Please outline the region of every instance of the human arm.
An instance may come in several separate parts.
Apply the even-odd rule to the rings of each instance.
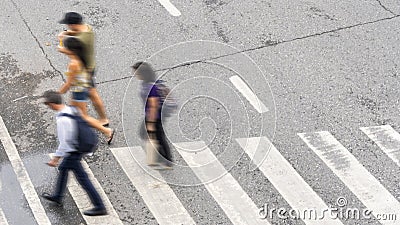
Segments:
[[[68,74],[66,82],[63,84],[59,90],[59,93],[63,94],[67,92],[72,84],[75,77],[79,72],[79,65],[77,63],[71,62],[68,67]]]
[[[78,34],[80,32],[76,31],[70,30],[67,30],[60,32],[57,37],[58,37],[59,40],[61,40],[66,36],[74,36]]]
[[[56,151],[51,159],[47,164],[50,166],[55,167],[58,165],[59,161],[62,157],[64,157],[67,152],[74,151],[72,144],[75,133],[74,132],[73,123],[72,119],[65,117],[61,117],[57,118],[57,135],[59,143],[59,145]]]

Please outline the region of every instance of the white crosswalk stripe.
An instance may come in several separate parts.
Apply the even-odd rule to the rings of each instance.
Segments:
[[[17,177],[17,179],[21,186],[25,197],[29,205],[36,220],[39,225],[45,224],[51,225],[50,221],[39,199],[39,198],[26,169],[23,162],[20,157],[15,145],[12,140],[5,125],[1,116],[0,117],[0,139],[2,143],[8,157],[15,173]]]
[[[382,126],[378,126],[368,127],[359,128],[372,140],[399,166],[400,166],[400,134],[393,129],[390,125],[386,125]]]
[[[236,140],[252,161],[276,189],[291,208],[296,210],[296,216],[308,225],[316,225],[320,224],[333,225],[343,224],[338,218],[334,219],[328,216],[321,217],[321,213],[330,208],[307,183],[266,137],[255,137],[253,138],[240,138]],[[307,145],[333,172],[354,194],[376,218],[380,218],[384,215],[396,215],[400,210],[400,204],[378,180],[364,168],[361,164],[333,135],[326,131],[308,133],[298,133],[300,137]],[[203,141],[194,142],[174,143],[176,149],[213,198],[233,224],[269,224],[268,218],[260,218],[260,210],[231,174],[224,167]],[[140,164],[145,162],[145,152],[141,147],[110,149],[124,171],[159,224],[165,225],[182,224],[195,224],[193,219],[170,187],[165,181],[160,173]],[[109,214],[105,216],[95,217],[84,216],[82,212],[90,207],[91,203],[87,195],[79,185],[74,176],[69,176],[67,187],[87,224],[123,224],[107,196],[86,162],[82,161],[84,167],[95,187],[104,201]],[[388,125],[359,128],[387,154],[400,168],[400,134]],[[13,166],[21,186],[27,187],[34,190],[28,175],[16,150],[10,152],[11,147],[15,148],[4,125],[0,129],[0,137]],[[27,199],[38,224],[50,224],[46,215],[39,212],[43,207],[40,202],[35,203],[35,190]],[[0,225],[8,225],[7,219],[0,207]],[[383,225],[398,224],[393,216],[391,220],[378,220]],[[220,178],[214,175],[221,174]],[[310,210],[315,210],[313,215]]]
[[[371,212],[376,217],[387,214],[395,214],[400,212],[400,204],[382,185],[379,181],[368,172],[346,148],[341,144],[327,131],[320,131],[322,132],[308,133],[302,133],[298,134],[303,140],[344,183]],[[381,220],[381,224],[398,224],[398,221]]]
[[[168,0],[159,0],[160,4],[165,7],[165,8],[171,15],[176,16],[176,17],[181,15],[181,12]]]
[[[4,213],[0,207],[0,225],[8,225],[7,219],[4,214]]]
[[[8,225],[7,219],[4,214],[3,210],[0,208],[0,225]],[[0,195],[2,191],[2,183],[0,178]]]
[[[246,83],[240,77],[236,75],[229,78],[232,83],[242,94],[257,111],[259,113],[264,113],[269,111],[269,110],[265,105],[254,93]]]
[[[201,141],[199,142],[175,143],[174,145],[180,154],[191,168],[196,175],[204,184],[204,185],[208,191],[217,202],[233,224],[269,224],[267,220],[261,219],[258,214],[259,210],[250,198],[244,191],[239,184],[233,177],[231,174],[226,171],[222,164],[218,161],[216,157],[206,145]],[[216,174],[225,174],[217,179],[213,179]],[[203,149],[200,151],[194,152],[189,150],[193,150],[195,149]]]
[[[0,138],[2,142],[14,170],[20,183],[25,196],[35,217],[36,221],[39,225],[44,224],[51,224],[40,201],[29,176],[15,146],[10,137],[1,117],[0,118]],[[108,211],[108,216],[93,217],[83,216],[87,223],[88,224],[113,224],[117,225],[122,223],[103,190],[91,171],[90,170],[86,162],[82,161],[84,168],[88,174],[89,178],[100,195],[103,200]],[[82,214],[84,208],[90,207],[91,204],[89,199],[83,191],[74,177],[69,176],[67,185],[73,198]]]
[[[257,137],[251,138],[236,139],[239,144],[252,159],[256,165],[261,165],[258,167],[279,192],[292,208],[300,212],[299,218],[301,218],[308,225],[317,225],[321,224],[328,225],[338,225],[342,224],[340,220],[322,216],[322,211],[329,208],[324,202],[302,178],[266,137]],[[315,216],[310,216],[313,211]],[[260,160],[265,160],[261,162]]]
[[[152,212],[158,223],[162,225],[173,225],[182,224],[186,225],[195,224],[193,220],[171,188],[162,179],[160,174],[156,171],[151,171],[152,175],[146,172],[135,160],[135,159],[139,162],[145,162],[145,154],[141,147],[135,147],[133,148],[115,148],[111,150],[115,157],[118,161],[126,174],[141,196],[151,212]],[[157,179],[151,176],[156,174]]]
[[[90,169],[88,164],[82,159],[82,165],[88,176],[93,185],[98,192],[107,210],[108,215],[100,216],[92,217],[94,216],[87,216],[82,213],[86,210],[92,205],[89,198],[86,193],[79,184],[75,177],[70,173],[68,177],[67,187],[78,208],[84,219],[88,225],[105,224],[121,225],[123,224],[104,191],[99,183]],[[48,155],[52,158],[52,153]]]

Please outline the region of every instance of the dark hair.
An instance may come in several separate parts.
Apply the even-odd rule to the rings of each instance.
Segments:
[[[155,72],[149,63],[141,61],[139,61],[135,63],[134,64],[132,67],[134,70],[140,74],[145,82],[155,82],[156,80],[156,76]]]
[[[65,48],[69,49],[77,55],[84,65],[85,69],[87,67],[87,63],[84,56],[85,48],[84,44],[77,38],[75,37],[69,37],[64,40],[64,44]]]
[[[59,105],[63,103],[61,94],[57,92],[52,90],[48,90],[47,92],[46,90],[42,96],[45,100],[44,99],[44,103],[52,103],[57,104]]]
[[[73,24],[82,24],[83,20],[82,16],[78,13],[74,12],[69,12],[65,14],[64,17],[59,23],[64,24],[70,25]]]

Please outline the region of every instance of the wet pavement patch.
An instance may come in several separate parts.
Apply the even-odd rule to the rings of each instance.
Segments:
[[[41,104],[39,96],[35,96],[34,92],[42,81],[46,79],[52,79],[59,75],[53,71],[44,71],[40,73],[31,73],[21,71],[18,67],[18,62],[10,54],[0,54],[0,90],[2,90],[0,94],[0,101],[2,104],[0,110],[0,115],[3,119],[6,126],[10,134],[20,153],[31,152],[39,148],[47,148],[54,145],[55,138],[53,134],[47,131],[51,118],[46,121],[41,118],[47,118],[43,115],[49,111]],[[49,89],[54,89],[57,87],[49,87]]]

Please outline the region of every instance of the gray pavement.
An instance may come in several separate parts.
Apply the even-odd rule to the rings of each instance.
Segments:
[[[400,7],[397,1],[372,0],[364,1],[269,1],[259,0],[250,2],[213,0],[193,1],[171,1],[182,15],[174,18],[157,0],[143,2],[133,1],[60,1],[5,0],[1,6],[0,41],[0,113],[38,194],[52,189],[57,171],[44,165],[48,155],[57,146],[53,113],[40,104],[39,94],[48,89],[56,89],[61,86],[67,58],[56,51],[56,36],[64,27],[58,23],[65,11],[77,11],[83,14],[87,22],[93,25],[96,32],[97,70],[98,90],[105,103],[112,127],[117,128],[116,138],[112,146],[106,146],[103,140],[95,156],[85,160],[124,224],[162,224],[151,211],[109,148],[142,146],[136,132],[143,115],[137,91],[138,81],[130,78],[130,65],[137,60],[147,60],[153,65],[173,89],[181,105],[181,110],[166,123],[168,137],[171,143],[204,141],[223,165],[258,208],[268,203],[269,207],[291,209],[290,199],[285,199],[272,180],[264,175],[244,152],[235,139],[266,136],[301,177],[328,206],[337,206],[337,199],[343,196],[347,201],[347,208],[368,208],[355,191],[350,189],[304,142],[297,133],[329,131],[396,200],[400,201],[399,178],[400,167],[361,131],[360,127],[390,125],[399,133],[399,105]],[[232,220],[213,197],[178,152],[174,150],[173,154],[178,166],[172,171],[162,171],[161,174],[196,224],[233,224]],[[4,148],[0,144],[0,205],[9,224],[36,224],[32,211],[27,203]],[[87,224],[71,196],[67,194],[62,208],[55,207],[45,201],[41,202],[52,224]],[[266,113],[258,113],[237,88],[230,82],[230,77],[240,76],[268,109]],[[396,221],[377,221],[375,216],[371,219],[340,219],[342,224],[398,224],[399,214]],[[274,224],[314,224],[308,220],[281,219],[276,216],[262,222]],[[92,106],[89,112],[95,116]]]

